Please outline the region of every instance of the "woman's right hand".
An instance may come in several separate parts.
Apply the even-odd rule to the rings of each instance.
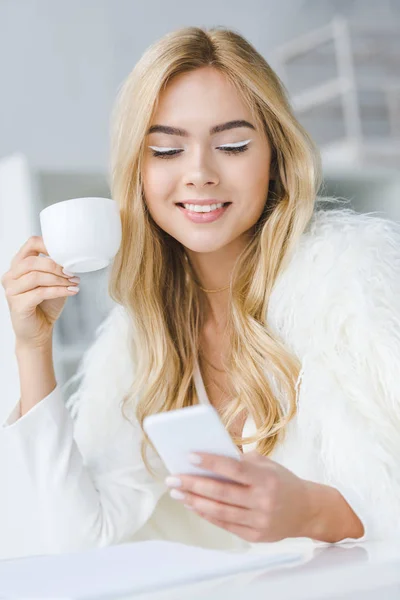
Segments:
[[[9,270],[2,276],[1,283],[4,289],[10,312],[12,324],[15,334],[17,343],[30,348],[39,348],[48,345],[51,340],[54,324],[61,314],[68,296],[75,295],[80,290],[75,283],[70,281],[69,276],[63,273],[63,267],[54,262],[49,256],[45,257],[38,256],[40,253],[48,255],[42,236],[31,236],[14,257]],[[75,291],[68,290],[69,285],[74,287]]]

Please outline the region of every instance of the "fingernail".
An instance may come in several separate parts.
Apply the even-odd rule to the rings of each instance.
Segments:
[[[74,277],[69,278],[69,282],[70,281],[74,283],[79,283],[80,281],[80,277],[78,276]]]
[[[80,288],[77,286],[70,286],[66,288],[68,289],[67,290],[71,291],[78,292]]]
[[[183,504],[185,505],[183,506],[189,510],[194,510],[194,507],[191,506],[187,504]]]
[[[63,268],[62,271],[65,275],[70,276],[71,276],[71,277],[75,275],[74,273],[68,271]]]
[[[172,489],[169,493],[172,498],[179,500],[183,500],[185,496],[183,493],[178,490],[174,489]]]
[[[188,458],[191,463],[194,464],[201,464],[202,460],[200,456],[196,454],[191,453]]]
[[[165,482],[167,486],[172,487],[181,487],[182,483],[180,479],[176,477],[174,477],[168,476],[170,477],[166,477]]]

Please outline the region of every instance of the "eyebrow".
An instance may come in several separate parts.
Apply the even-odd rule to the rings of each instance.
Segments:
[[[223,131],[241,127],[246,127],[255,130],[255,127],[249,122],[245,120],[234,120],[221,124],[213,126],[209,132],[211,136],[215,134]],[[189,133],[184,129],[163,125],[153,125],[148,129],[147,135],[152,133],[159,132],[171,135],[175,135],[184,137],[188,137]]]

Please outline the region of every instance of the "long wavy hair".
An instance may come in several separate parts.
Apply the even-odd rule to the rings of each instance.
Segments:
[[[300,370],[300,362],[269,329],[267,315],[270,295],[278,276],[285,266],[312,216],[321,179],[320,156],[312,140],[293,115],[284,86],[263,57],[237,32],[221,27],[210,28],[186,27],[169,33],[149,47],[120,87],[111,117],[111,194],[119,207],[122,226],[122,242],[110,271],[109,292],[112,299],[125,307],[134,328],[131,350],[135,371],[131,387],[123,400],[123,412],[130,405],[143,430],[143,421],[147,415],[198,404],[193,378],[206,301],[182,244],[164,231],[155,223],[147,209],[141,175],[145,137],[158,103],[159,95],[174,76],[208,66],[217,69],[228,78],[249,108],[256,123],[264,129],[272,148],[271,164],[276,175],[266,194],[264,210],[247,245],[238,258],[230,280],[230,299],[227,329],[230,341],[225,367],[232,399],[219,415],[228,431],[235,418],[243,411],[254,419],[257,431],[249,438],[232,438],[237,446],[256,442],[257,451],[266,456],[270,454],[289,421],[296,414],[296,384]],[[143,431],[142,458],[149,469],[145,446],[152,443]]]

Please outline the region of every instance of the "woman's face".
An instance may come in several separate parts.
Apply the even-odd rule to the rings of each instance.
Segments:
[[[192,252],[207,253],[218,251],[228,245],[240,245],[241,240],[247,240],[249,230],[255,225],[262,213],[266,201],[270,176],[271,149],[265,132],[258,129],[249,111],[224,75],[212,67],[204,67],[193,72],[182,74],[173,79],[161,94],[158,107],[151,124],[153,131],[145,137],[145,155],[142,174],[145,198],[151,216],[160,227]],[[184,202],[194,204],[211,199],[214,204],[229,202],[229,206],[219,212],[220,216],[211,222],[193,222],[187,215],[189,211],[177,205]],[[230,122],[240,120],[249,123],[239,127],[212,129]],[[242,147],[243,151],[228,154],[229,146]],[[213,213],[196,214],[195,218],[208,220]],[[153,152],[174,152],[172,156],[154,156]],[[168,127],[170,131],[162,131],[160,126]]]

